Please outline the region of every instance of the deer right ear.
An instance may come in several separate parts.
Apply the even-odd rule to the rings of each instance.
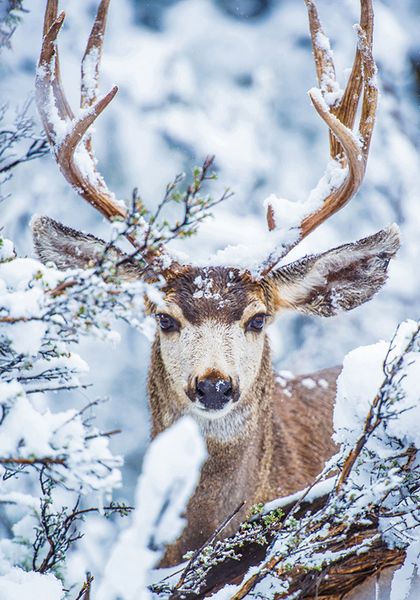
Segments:
[[[69,268],[86,268],[90,262],[94,263],[100,258],[106,247],[107,243],[90,234],[86,234],[66,226],[50,218],[43,216],[34,216],[31,221],[35,249],[39,258],[44,264],[51,261],[61,270]],[[134,264],[127,262],[118,267],[118,276],[126,281],[140,278],[141,270]],[[114,247],[109,253],[109,258],[116,263],[124,260],[127,255]]]
[[[278,296],[277,300],[279,308],[288,308],[303,313],[324,316],[332,316],[343,310],[350,310],[371,299],[386,281],[389,260],[395,256],[400,246],[400,237],[399,228],[394,224],[373,235],[353,243],[347,244],[315,256],[309,256],[273,271],[269,277],[276,287]]]

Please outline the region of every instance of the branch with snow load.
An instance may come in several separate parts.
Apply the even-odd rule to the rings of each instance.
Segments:
[[[100,265],[82,272],[76,269],[63,273],[31,259],[16,257],[11,242],[0,239],[0,506],[2,523],[12,534],[11,539],[0,539],[0,553],[3,565],[0,580],[0,596],[7,588],[9,579],[19,579],[19,594],[24,595],[23,589],[29,580],[35,581],[34,571],[51,574],[60,572],[70,545],[80,537],[75,523],[93,511],[126,513],[130,508],[123,505],[105,504],[114,489],[121,485],[122,458],[111,453],[108,439],[115,431],[101,433],[86,416],[100,400],[90,402],[82,408],[54,412],[47,407],[41,392],[86,388],[81,379],[88,370],[87,364],[72,350],[82,335],[90,335],[114,342],[119,338],[111,329],[111,319],[117,314],[140,327],[144,327],[142,294],[138,295],[138,284],[120,284],[115,275],[115,266],[108,271],[108,263],[104,258]],[[62,598],[62,585],[59,581],[59,590],[53,598]],[[32,574],[25,573],[32,564]]]
[[[70,344],[79,342],[79,335],[88,335],[114,343],[120,338],[110,325],[116,317],[123,318],[144,332],[155,327],[145,316],[143,299],[144,283],[121,283],[115,276],[115,268],[108,269],[108,262],[104,259],[100,266],[83,271],[75,269],[65,273],[47,267],[32,259],[15,257],[11,243],[0,239],[0,428],[4,432],[0,438],[0,462],[10,468],[48,465],[52,477],[75,489],[82,489],[85,484],[96,489],[112,489],[119,481],[120,458],[113,457],[107,446],[107,435],[84,426],[84,409],[53,414],[47,410],[41,413],[32,397],[41,392],[73,389],[86,387],[80,379],[88,370],[86,363],[74,352]],[[148,285],[149,294],[153,287]]]
[[[216,591],[226,584],[231,584],[230,598],[239,600],[250,593],[278,599],[311,597],[334,598],[349,591],[382,569],[404,565],[394,575],[394,590],[400,589],[401,579],[409,581],[416,567],[420,568],[420,557],[413,560],[414,550],[420,542],[420,461],[419,457],[420,437],[418,426],[420,415],[418,374],[420,370],[420,323],[409,322],[401,324],[389,345],[383,342],[351,352],[345,359],[343,371],[338,381],[338,392],[335,413],[335,438],[341,449],[330,461],[312,487],[290,497],[277,500],[257,509],[234,537],[206,546],[187,568],[180,579],[172,578],[154,586],[153,590],[171,598],[201,598]]]

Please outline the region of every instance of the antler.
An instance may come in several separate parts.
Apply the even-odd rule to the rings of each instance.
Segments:
[[[44,36],[36,80],[36,97],[37,107],[49,140],[53,148],[56,159],[65,178],[81,195],[108,219],[118,216],[124,218],[127,211],[117,203],[114,194],[110,192],[98,171],[90,148],[82,138],[92,124],[111,101],[117,92],[116,86],[103,98],[96,100],[97,75],[94,79],[94,88],[84,76],[82,82],[81,105],[84,109],[79,117],[75,117],[66,98],[61,82],[58,53],[56,41],[65,17],[64,11],[57,19],[58,0],[48,0],[44,24]],[[83,60],[83,65],[96,54],[95,72],[98,73],[103,35],[106,23],[106,17],[109,0],[102,0]]]
[[[323,222],[340,209],[356,194],[363,180],[375,117],[378,92],[374,82],[376,68],[371,51],[373,28],[373,13],[371,0],[361,0],[361,12],[360,25],[357,29],[358,43],[351,75],[341,100],[336,98],[337,85],[334,66],[313,0],[305,0],[307,5],[315,62],[320,90],[313,89],[309,93],[315,108],[330,130],[330,155],[342,171],[341,185],[335,188],[330,184],[329,192],[311,213],[304,216],[299,227],[300,231],[294,242],[271,254],[261,267],[260,274],[264,276],[297,244]],[[61,81],[57,45],[56,41],[66,13],[58,15],[58,0],[48,0],[44,25],[44,36],[36,80],[36,98],[38,110],[59,166],[67,181],[108,220],[127,217],[127,209],[109,190],[97,169],[88,129],[117,93],[116,86],[104,97],[97,99],[99,68],[109,0],[101,0],[97,15],[82,62],[81,109],[79,117],[74,115],[66,98]],[[156,249],[148,246],[146,230],[143,246],[132,235],[127,237],[153,271],[165,272],[171,262],[172,269],[180,267],[172,262],[163,246]],[[361,115],[357,134],[352,131],[362,91],[363,95]],[[276,228],[274,208],[269,203],[267,217],[270,231]]]
[[[79,116],[74,115],[66,98],[61,80],[57,44],[57,37],[65,17],[64,11],[57,18],[58,8],[58,0],[48,0],[45,16],[42,48],[36,78],[36,104],[48,138],[53,149],[56,160],[66,180],[75,188],[77,192],[98,210],[106,219],[111,220],[116,217],[125,218],[128,214],[124,203],[117,200],[115,196],[108,188],[97,168],[91,145],[91,139],[87,132],[92,124],[113,99],[117,92],[116,86],[104,97],[97,99],[100,60],[109,4],[109,0],[101,0],[82,62],[81,101],[81,111]],[[166,254],[163,246],[158,249],[144,248],[134,237],[126,235],[134,247],[141,250],[141,256],[147,264],[158,270]]]
[[[334,99],[334,91],[337,87],[334,64],[328,46],[328,41],[323,32],[313,0],[305,0],[308,10],[310,30],[317,74],[320,90],[312,89],[309,94],[315,108],[330,130],[330,157],[344,169],[348,169],[344,180],[338,188],[332,190],[322,201],[322,205],[301,221],[299,237],[279,254],[271,255],[265,263],[262,272],[263,277],[296,245],[323,222],[348,203],[359,190],[364,177],[369,149],[375,118],[378,95],[378,91],[375,85],[376,66],[372,55],[373,11],[371,0],[361,0],[361,11],[360,26],[356,27],[358,38],[358,44],[351,74],[345,90],[340,100]],[[363,89],[362,109],[357,135],[352,132],[361,94]],[[276,226],[273,208],[269,203],[267,214],[268,227],[271,232]],[[333,96],[333,101],[329,101],[329,96]]]

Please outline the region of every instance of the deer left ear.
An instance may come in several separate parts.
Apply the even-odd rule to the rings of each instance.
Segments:
[[[400,246],[400,234],[398,226],[394,224],[373,235],[353,243],[347,244],[318,255],[306,257],[272,272],[269,277],[276,285],[279,308],[288,308],[302,313],[329,316],[335,315],[341,310],[350,310],[369,300],[380,289],[387,279],[387,269],[389,260],[395,256]]]
[[[70,268],[85,268],[98,262],[103,254],[107,246],[106,242],[91,235],[73,229],[45,216],[34,216],[31,221],[35,250],[42,263],[53,262],[59,270],[64,270]],[[117,274],[122,280],[129,281],[140,279],[142,274],[142,270],[130,261],[125,253],[114,247],[108,253],[108,258],[118,265]]]

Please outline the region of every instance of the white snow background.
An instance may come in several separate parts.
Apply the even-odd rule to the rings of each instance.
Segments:
[[[328,154],[327,129],[312,108],[307,92],[316,82],[304,2],[288,0],[276,2],[266,18],[241,21],[230,18],[208,0],[184,0],[164,12],[162,31],[154,31],[134,23],[132,5],[126,0],[111,2],[102,62],[100,90],[104,94],[115,84],[120,88],[116,97],[97,122],[94,146],[100,170],[118,198],[128,198],[136,185],[149,208],[157,205],[173,176],[201,163],[206,155],[215,153],[219,181],[208,190],[216,196],[229,186],[236,196],[214,210],[215,219],[205,222],[198,237],[175,245],[179,249],[202,258],[224,246],[259,238],[266,227],[263,202],[271,193],[294,200],[305,199],[324,172]],[[378,65],[381,96],[365,181],[356,198],[346,208],[310,236],[290,255],[290,259],[311,252],[317,252],[367,235],[395,221],[400,225],[404,242],[397,261],[392,262],[388,286],[369,303],[353,312],[329,319],[288,316],[270,330],[276,366],[300,373],[342,362],[344,355],[356,346],[389,339],[400,320],[418,317],[420,286],[418,275],[420,214],[419,103],[410,59],[419,60],[420,8],[415,0],[375,1],[374,55]],[[136,331],[120,326],[122,341],[116,348],[86,340],[78,350],[91,369],[85,380],[94,382],[94,395],[112,397],[98,412],[98,425],[105,430],[120,428],[124,431],[109,442],[114,454],[124,454],[123,485],[117,496],[131,503],[148,437],[148,416],[145,389],[149,342]],[[107,238],[109,227],[98,214],[72,191],[61,175],[51,155],[16,168],[13,177],[2,186],[2,195],[9,196],[0,206],[1,225],[20,255],[31,254],[32,246],[28,222],[33,213],[46,214],[66,224]],[[9,103],[7,118],[33,94],[35,68],[40,46],[44,1],[32,0],[12,39],[12,50],[3,49],[0,59],[0,104]],[[59,4],[68,13],[58,41],[64,87],[74,109],[78,104],[80,62],[98,3],[85,0],[73,0]],[[344,85],[343,71],[351,67],[356,39],[352,26],[359,19],[357,0],[317,1],[326,34],[330,37],[339,79]],[[99,517],[86,524],[87,531],[69,567],[72,577],[89,566],[99,581],[121,523],[101,522]],[[87,391],[69,395],[57,394],[49,400],[53,411],[80,408],[87,403]]]

